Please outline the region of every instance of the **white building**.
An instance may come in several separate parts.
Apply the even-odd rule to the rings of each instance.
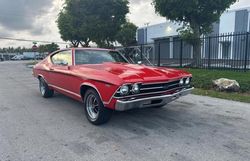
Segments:
[[[243,35],[232,36],[228,35],[220,37],[218,35],[226,34],[233,33],[231,34],[242,33],[246,33],[250,31],[250,7],[226,11],[220,18],[219,22],[213,24],[213,32],[208,36],[211,36],[211,40],[208,40],[208,38],[203,39],[202,52],[202,58],[221,59],[244,59],[248,49],[248,47],[250,51],[250,38],[248,38],[247,34]],[[193,46],[187,43],[183,42],[182,47],[179,38],[177,30],[183,25],[168,21],[167,22],[150,26],[139,28],[137,32],[137,38],[138,44],[152,44],[154,47],[153,53],[147,54],[148,58],[155,60],[159,54],[161,59],[161,60],[178,59],[181,57],[185,59],[193,59]],[[212,37],[212,36],[216,35],[218,37]],[[249,41],[246,40],[249,39]],[[182,49],[182,51],[179,50]]]
[[[235,10],[231,10],[227,11],[223,14],[222,15],[219,22],[214,24],[213,27],[213,33],[211,34],[220,34],[238,32],[249,32],[250,30],[250,7],[245,7],[247,8],[243,8]],[[137,39],[139,44],[153,43],[155,39],[161,38],[172,37],[176,37],[178,34],[177,29],[183,26],[173,22],[167,21],[167,22],[140,28],[138,29],[137,34]]]

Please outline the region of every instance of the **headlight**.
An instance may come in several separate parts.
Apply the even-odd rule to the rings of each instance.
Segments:
[[[128,95],[129,93],[129,87],[126,85],[125,85],[121,87],[120,90],[120,94],[123,95]]]
[[[179,83],[181,84],[179,85],[184,85],[184,79],[181,79]]]
[[[138,84],[134,84],[132,87],[132,92],[133,94],[137,94],[140,93],[140,88]]]
[[[190,84],[190,78],[188,77],[185,82],[186,85]]]

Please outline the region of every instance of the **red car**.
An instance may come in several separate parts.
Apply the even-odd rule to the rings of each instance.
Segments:
[[[168,103],[173,101],[182,96],[189,94],[193,89],[190,84],[192,78],[191,74],[184,71],[157,67],[151,67],[140,65],[130,64],[127,59],[118,52],[113,50],[103,49],[81,48],[75,48],[57,51],[51,54],[46,58],[34,67],[33,74],[39,80],[39,84],[41,95],[46,98],[52,97],[55,91],[61,93],[74,99],[83,102],[87,117],[90,122],[96,125],[106,123],[111,117],[113,111],[123,111],[135,108],[158,107],[162,107]]]

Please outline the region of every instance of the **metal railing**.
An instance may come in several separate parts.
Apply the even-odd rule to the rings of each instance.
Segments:
[[[124,54],[129,60],[134,63],[141,62],[147,65],[161,66],[166,67],[192,67],[208,69],[221,69],[230,70],[245,71],[250,70],[250,38],[249,40],[250,33],[246,32],[244,33],[231,33],[216,35],[203,36],[198,40],[201,42],[200,51],[198,62],[194,63],[197,59],[196,60],[197,55],[195,55],[193,45],[184,40],[179,37],[166,38],[157,40],[151,44],[146,44],[135,46],[125,47],[121,47],[115,48]]]

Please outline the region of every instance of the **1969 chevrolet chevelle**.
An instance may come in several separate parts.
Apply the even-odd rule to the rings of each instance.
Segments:
[[[104,49],[78,48],[59,50],[51,54],[46,58],[35,66],[33,70],[33,74],[39,81],[40,94],[45,98],[53,97],[54,91],[61,93],[74,99],[83,102],[87,117],[90,122],[96,125],[106,123],[111,117],[113,110],[122,111],[129,110],[135,108],[158,107],[162,107],[168,103],[173,101],[182,96],[189,94],[193,89],[190,84],[192,77],[192,75],[184,71],[158,67],[151,67],[140,65],[130,64],[126,58],[117,51]]]

